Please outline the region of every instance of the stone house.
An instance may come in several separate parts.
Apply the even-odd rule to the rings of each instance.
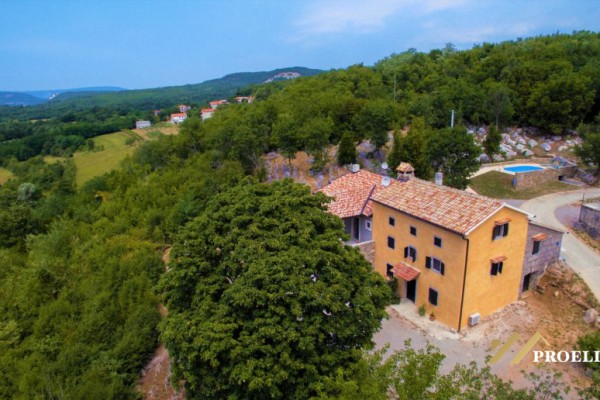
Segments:
[[[437,320],[457,331],[477,323],[480,317],[487,316],[516,301],[521,293],[534,287],[547,266],[559,258],[562,231],[529,220],[530,214],[497,200],[444,186],[439,178],[434,183],[415,178],[412,166],[403,162],[398,168],[398,179],[391,179],[363,170],[347,174],[324,187],[320,191],[335,198],[327,210],[343,219],[347,232],[351,237],[350,244],[367,244],[371,247],[368,258],[377,272],[389,279],[398,279],[398,293],[403,300],[412,302],[417,307],[424,306],[428,313],[434,313]]]
[[[529,214],[521,210],[497,200],[415,178],[410,174],[403,176],[401,171],[400,180],[372,195],[373,207],[373,239],[375,243],[375,258],[374,269],[384,276],[399,279],[398,287],[401,298],[414,303],[416,307],[425,307],[427,314],[433,313],[438,321],[458,332],[466,326],[478,323],[479,319],[495,312],[517,300],[521,281]]]

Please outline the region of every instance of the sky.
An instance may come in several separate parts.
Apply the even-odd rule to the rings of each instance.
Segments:
[[[96,86],[115,86],[134,89],[197,83],[236,72],[259,71],[295,66],[324,69],[342,68],[359,63],[370,65],[394,53],[400,53],[410,48],[425,52],[451,43],[459,50],[471,48],[475,44],[581,30],[600,31],[600,4],[598,0],[359,0],[201,0],[193,1],[119,0],[0,0],[0,91],[46,90]]]

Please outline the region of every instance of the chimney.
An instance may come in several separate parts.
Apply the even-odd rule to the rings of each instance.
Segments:
[[[413,177],[414,177],[414,169],[411,164],[403,162],[401,162],[399,166],[398,166],[396,170],[397,172],[397,179],[401,181],[406,181]]]
[[[443,185],[443,174],[442,172],[438,172],[436,173],[435,174],[435,184],[440,186]]]

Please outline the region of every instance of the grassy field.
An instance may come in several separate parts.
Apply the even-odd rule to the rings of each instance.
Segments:
[[[0,185],[4,184],[7,181],[13,176],[12,172],[4,168],[0,168]]]
[[[101,175],[117,168],[120,162],[128,155],[132,154],[138,144],[141,143],[141,138],[129,131],[115,133],[99,136],[93,139],[97,148],[103,148],[99,151],[82,151],[76,152],[73,156],[77,170],[76,175],[76,184],[79,186],[86,182],[94,177]],[[134,142],[129,145],[128,142]]]
[[[491,171],[471,179],[469,186],[479,194],[494,198],[503,199],[520,199],[525,200],[556,192],[572,190],[578,189],[578,187],[560,182],[551,182],[534,188],[518,190],[515,190],[512,185],[513,176],[497,171]]]

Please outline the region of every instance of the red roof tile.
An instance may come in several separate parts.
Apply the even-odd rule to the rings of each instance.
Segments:
[[[504,203],[493,199],[425,181],[417,178],[412,178],[405,181],[395,181],[393,185],[379,191],[373,196],[372,200],[428,222],[464,235],[484,221],[502,207]]]
[[[401,278],[406,281],[410,281],[416,279],[420,273],[419,270],[403,262],[399,262],[392,270],[392,273],[396,276]]]
[[[328,204],[328,211],[342,218],[346,218],[363,215],[368,216],[372,216],[372,202],[369,200],[372,195],[383,188],[382,183],[382,176],[365,170],[361,170],[355,173],[349,173],[335,180],[331,183],[319,191],[335,199]],[[392,178],[391,185],[396,183]]]
[[[175,114],[171,114],[171,118],[178,117],[187,117],[187,114],[185,113],[173,113]]]

